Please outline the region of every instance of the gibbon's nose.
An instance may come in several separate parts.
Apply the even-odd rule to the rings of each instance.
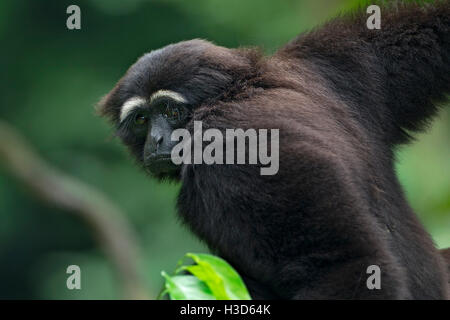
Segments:
[[[163,141],[163,128],[162,128],[159,126],[155,125],[154,127],[153,125],[149,133],[149,137],[150,142],[156,151],[157,151]]]
[[[154,155],[161,151],[160,148],[163,142],[163,136],[160,132],[151,133],[151,134],[149,138],[149,149],[150,153]]]
[[[158,147],[162,144],[163,140],[163,136],[162,135],[158,133],[156,136],[152,137],[153,140],[156,147],[156,150],[158,150]]]
[[[147,140],[144,146],[144,160],[148,160],[157,156],[160,151],[161,153],[161,147],[163,143],[163,137],[162,133],[157,130],[153,130],[147,135]]]

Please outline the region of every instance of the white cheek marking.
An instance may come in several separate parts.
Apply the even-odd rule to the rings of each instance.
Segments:
[[[122,105],[120,115],[120,122],[121,122],[137,107],[145,103],[146,103],[146,99],[145,99],[141,97],[133,97],[129,99]]]
[[[177,102],[182,103],[187,103],[187,101],[184,96],[176,92],[169,90],[160,90],[151,95],[150,99],[150,103],[151,103],[156,99],[162,97],[166,97],[171,99]]]

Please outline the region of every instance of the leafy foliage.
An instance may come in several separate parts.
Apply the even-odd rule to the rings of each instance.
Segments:
[[[168,293],[172,300],[250,300],[251,298],[245,285],[238,273],[224,260],[213,255],[188,253],[184,258],[191,258],[197,264],[191,265],[183,265],[183,258],[179,263],[180,266],[176,269],[174,276],[170,276],[163,270],[162,275],[165,279],[165,288],[160,297]],[[185,271],[189,272],[192,275],[179,275]]]

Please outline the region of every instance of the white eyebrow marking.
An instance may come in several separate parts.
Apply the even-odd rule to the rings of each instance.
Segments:
[[[139,97],[135,96],[137,97],[133,97],[124,102],[121,108],[120,117],[120,122],[121,122],[137,107],[142,104],[146,102],[146,99]]]
[[[151,103],[158,98],[162,97],[166,97],[171,99],[177,102],[182,103],[187,103],[187,101],[184,96],[176,92],[169,90],[160,90],[151,95],[150,99],[150,103]]]
[[[120,117],[120,122],[122,122],[134,109],[148,101],[145,98],[136,96],[129,99],[124,102],[121,108]],[[160,90],[151,95],[150,100],[150,104],[158,98],[165,97],[173,100],[180,103],[188,103],[184,96],[176,92],[169,90]]]

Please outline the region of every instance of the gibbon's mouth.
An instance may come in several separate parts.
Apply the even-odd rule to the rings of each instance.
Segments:
[[[153,157],[147,160],[145,165],[145,169],[150,172],[154,174],[167,173],[172,171],[176,169],[177,167],[172,161],[170,154],[168,155],[161,155]]]
[[[160,156],[156,156],[151,159],[151,162],[158,162],[163,161],[161,162],[167,161],[171,161],[171,156],[169,155],[158,155]]]

